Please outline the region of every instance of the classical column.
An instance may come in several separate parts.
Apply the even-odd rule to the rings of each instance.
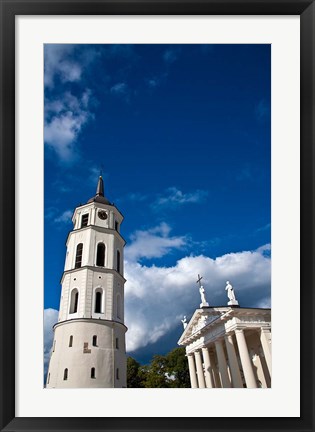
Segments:
[[[189,354],[187,355],[188,359],[189,371],[190,375],[191,387],[194,388],[198,388],[197,378],[196,373],[195,362],[193,354]]]
[[[271,370],[272,366],[271,361],[271,349],[268,337],[269,334],[270,336],[270,330],[265,328],[261,328],[261,333],[260,338],[264,354],[267,366],[269,371],[270,376],[271,378]]]
[[[242,366],[247,387],[248,388],[257,388],[257,385],[255,377],[253,370],[253,366],[250,358],[248,350],[244,333],[242,329],[236,329],[235,332],[237,342],[241,361]]]
[[[234,346],[233,341],[232,335],[226,335],[225,337],[225,341],[229,362],[230,370],[232,377],[232,383],[234,388],[243,388],[243,384],[240,372],[237,358]]]
[[[195,356],[196,365],[197,369],[198,385],[199,388],[205,388],[205,380],[202,362],[201,356],[201,352],[199,350],[194,352]]]
[[[202,350],[204,364],[205,370],[205,375],[206,387],[209,388],[213,388],[214,386],[212,375],[212,371],[210,357],[209,352],[207,347],[203,347]]]
[[[221,382],[217,367],[216,362],[216,357],[214,352],[211,352],[210,355],[211,364],[213,376],[214,386],[216,388],[221,388]]]
[[[225,356],[222,343],[220,339],[219,341],[215,341],[215,344],[218,361],[219,367],[219,371],[221,379],[222,387],[225,388],[230,388],[231,384],[229,378],[227,369],[227,365]]]

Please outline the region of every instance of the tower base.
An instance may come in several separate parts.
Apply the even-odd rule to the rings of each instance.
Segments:
[[[47,376],[46,388],[122,388],[126,387],[126,366],[125,343],[125,333],[127,329],[125,325],[117,321],[101,320],[80,318],[57,323],[54,327],[54,343]]]

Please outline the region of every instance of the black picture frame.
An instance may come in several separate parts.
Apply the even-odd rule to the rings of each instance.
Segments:
[[[176,430],[231,431],[314,431],[314,335],[314,215],[314,165],[315,95],[314,91],[315,69],[315,10],[314,1],[308,0],[165,0],[144,1],[124,0],[107,1],[103,0],[1,0],[1,56],[0,60],[1,78],[1,134],[0,157],[1,168],[0,257],[0,316],[1,330],[0,365],[0,431],[132,431],[172,431]],[[301,377],[301,414],[299,418],[280,417],[268,418],[220,418],[212,417],[190,418],[107,418],[27,418],[15,417],[15,294],[14,290],[15,270],[15,227],[14,223],[15,205],[15,19],[16,15],[300,15],[301,123],[301,227],[300,231],[301,241]],[[285,145],[283,156],[285,160]]]

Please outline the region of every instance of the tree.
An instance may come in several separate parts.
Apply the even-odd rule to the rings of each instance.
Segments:
[[[144,386],[143,382],[145,379],[144,375],[142,370],[143,368],[136,360],[131,357],[127,357],[127,388],[143,388]]]
[[[165,356],[159,355],[154,355],[149,365],[141,365],[136,360],[131,357],[127,357],[127,388],[190,388],[190,379],[187,359],[185,353],[185,348],[179,347],[173,350]]]
[[[159,355],[155,355],[151,361],[150,365],[146,367],[146,371],[144,384],[146,388],[162,388],[169,387],[169,380],[167,372],[167,362],[166,357]]]
[[[188,364],[184,348],[176,348],[165,356],[159,355],[154,355],[149,365],[141,366],[137,361],[130,357],[127,360],[127,387],[130,388],[144,388],[185,388],[190,387],[190,382]]]
[[[173,350],[167,354],[166,358],[167,364],[167,372],[171,379],[169,383],[169,387],[186,388],[190,388],[190,379],[189,372],[188,363],[185,352],[185,348],[179,347]]]

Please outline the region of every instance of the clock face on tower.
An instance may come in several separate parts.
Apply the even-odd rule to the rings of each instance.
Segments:
[[[103,210],[99,210],[98,213],[98,217],[103,220],[106,220],[107,218],[107,213]]]

